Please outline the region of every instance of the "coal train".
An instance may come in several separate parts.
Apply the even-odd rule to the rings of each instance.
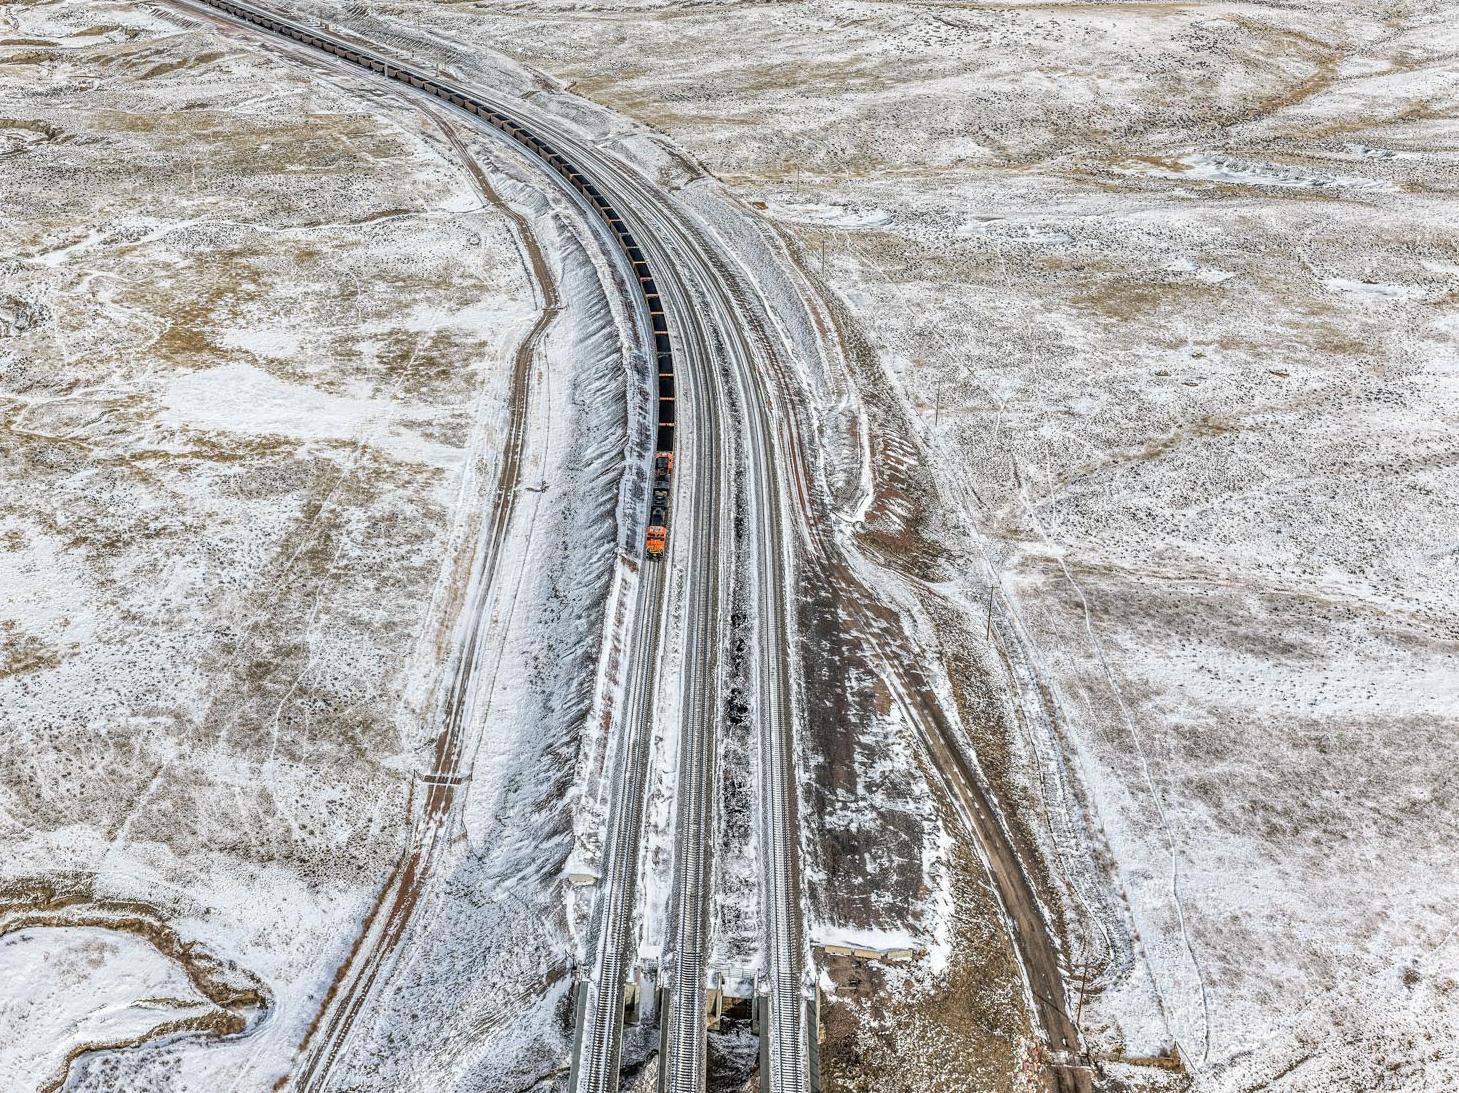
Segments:
[[[661,557],[666,547],[669,526],[671,482],[674,459],[675,409],[674,360],[661,298],[644,254],[619,214],[584,174],[579,171],[565,157],[512,118],[475,99],[460,90],[409,69],[394,65],[367,51],[336,42],[290,22],[232,0],[200,0],[240,20],[325,52],[420,90],[480,118],[526,147],[573,186],[593,207],[615,237],[633,272],[651,324],[657,375],[657,422],[648,525],[645,534],[645,554],[652,559]]]

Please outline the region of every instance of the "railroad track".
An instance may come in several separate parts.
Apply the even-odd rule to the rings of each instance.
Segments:
[[[651,183],[571,133],[552,132],[546,119],[525,117],[482,94],[379,54],[366,45],[237,0],[185,0],[422,92],[478,119],[524,149],[558,178],[579,206],[596,215],[615,244],[630,281],[651,289],[639,315],[657,354],[668,348],[664,309],[674,314],[693,419],[691,564],[683,567],[690,633],[681,732],[681,773],[671,940],[673,973],[661,1084],[672,1093],[690,1093],[704,1086],[704,1003],[708,879],[712,873],[712,778],[718,696],[715,676],[723,606],[721,528],[727,521],[730,436],[724,430],[727,378],[747,419],[759,561],[761,762],[768,781],[762,843],[771,874],[765,890],[771,985],[767,1090],[794,1093],[807,1085],[801,1007],[802,947],[790,725],[790,683],[783,664],[789,645],[785,546],[771,443],[761,409],[768,395],[735,293],[722,282],[713,250]],[[614,1093],[618,1086],[624,980],[632,957],[631,939],[655,684],[666,598],[664,570],[647,565],[640,590],[635,642],[640,652],[630,685],[609,834],[608,865],[590,942],[594,950],[593,975],[580,992],[571,1082],[575,1092]],[[652,307],[655,292],[662,291],[667,309]]]
[[[777,1093],[801,1093],[808,1084],[802,1008],[804,956],[792,739],[793,693],[786,662],[794,658],[786,609],[791,593],[787,516],[793,516],[814,568],[839,569],[836,547],[809,519],[808,473],[800,458],[803,425],[793,407],[781,417],[767,409],[791,380],[748,284],[652,184],[590,144],[536,116],[531,121],[490,98],[322,32],[236,0],[183,0],[216,10],[411,87],[473,115],[523,147],[601,217],[604,204],[590,201],[595,190],[608,206],[607,228],[638,278],[644,260],[660,271],[686,364],[695,429],[693,559],[719,558],[718,522],[722,515],[728,435],[723,430],[724,402],[731,392],[741,410],[755,544],[759,742],[764,785],[761,824],[769,994],[762,1088]],[[714,748],[714,656],[723,579],[717,566],[690,566],[685,592],[695,626],[681,730],[681,778],[672,920],[672,978],[661,1086],[672,1093],[703,1089],[703,1006],[710,793]],[[609,1093],[617,1088],[624,978],[629,962],[656,666],[665,594],[664,573],[648,570],[644,577],[635,639],[641,655],[632,687],[610,831],[607,878],[593,932],[594,974],[581,993],[573,1066],[573,1090]],[[918,684],[879,639],[877,650],[954,797],[962,799],[970,829],[994,864],[993,877],[1030,981],[1040,1024],[1056,1054],[1078,1055],[1079,1031],[1067,1014],[1058,960],[1027,878],[976,775],[953,743],[943,714],[921,698]],[[1082,1088],[1086,1077],[1057,1066],[1058,1084]],[[795,512],[782,508],[786,491],[796,496]],[[667,337],[667,328],[654,318],[651,330]]]
[[[614,799],[610,813],[606,871],[600,883],[589,943],[593,961],[590,979],[580,984],[569,1086],[573,1093],[617,1093],[626,977],[634,950],[632,939],[633,912],[637,890],[638,856],[647,790],[654,693],[653,679],[658,660],[662,619],[658,607],[663,598],[663,572],[656,567],[647,572],[641,592],[636,644],[643,652],[635,664],[625,707],[621,753],[616,762]]]
[[[708,899],[713,839],[711,784],[719,695],[716,675],[724,612],[720,535],[726,520],[724,483],[729,470],[718,369],[708,354],[713,343],[685,298],[683,333],[705,356],[708,386],[694,386],[691,401],[696,495],[702,499],[694,521],[686,590],[686,617],[694,636],[686,652],[686,687],[681,711],[668,964],[670,975],[659,1086],[664,1093],[697,1093],[705,1087],[706,1031],[703,986],[706,972]]]
[[[663,570],[652,564],[644,568],[635,631],[638,652],[624,718],[625,734],[616,766],[616,790],[610,820],[607,872],[592,930],[593,975],[582,988],[572,1073],[574,1088],[593,1093],[614,1093],[617,1088],[624,982],[632,956],[631,933],[648,766],[648,755],[664,590]],[[633,232],[612,203],[563,153],[549,145],[517,116],[459,87],[378,55],[361,45],[300,24],[269,11],[232,0],[192,0],[245,23],[419,90],[470,114],[520,145],[564,182],[564,188],[601,221],[614,242],[625,267],[625,280],[637,286],[644,339],[662,364],[669,347],[668,330],[651,270]],[[342,1022],[322,1021],[318,1026],[326,1042],[334,1026],[340,1041],[305,1044],[303,1080],[308,1087],[321,1086],[364,996],[335,998],[330,1010],[346,1015]],[[377,971],[373,967],[363,981],[368,988]]]
[[[669,210],[655,221],[658,231],[678,242],[681,261],[706,290],[702,302],[723,336],[728,378],[744,429],[743,453],[749,478],[747,514],[752,528],[756,626],[756,690],[762,782],[761,849],[766,866],[763,897],[767,934],[769,1009],[762,1027],[765,1068],[760,1087],[768,1093],[802,1093],[808,1086],[807,1046],[804,1040],[803,990],[804,942],[800,911],[799,832],[794,786],[792,680],[787,665],[795,659],[786,607],[792,600],[789,551],[777,465],[776,424],[767,408],[776,395],[769,382],[764,349],[771,341],[762,318],[745,305],[751,292],[706,241]],[[653,204],[667,204],[656,195],[649,196]]]

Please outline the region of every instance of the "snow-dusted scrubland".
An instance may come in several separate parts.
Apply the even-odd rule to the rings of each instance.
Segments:
[[[313,4],[333,20],[550,110],[646,166],[754,265],[779,232],[801,270],[756,269],[772,299],[815,286],[818,329],[779,310],[801,352],[820,466],[856,564],[943,663],[981,763],[1061,936],[1073,1004],[1109,1083],[1233,1090],[1441,1089],[1459,1085],[1452,744],[1458,707],[1455,447],[1459,206],[1453,4],[603,4],[411,3]],[[70,1068],[72,1088],[266,1088],[285,1071],[403,849],[430,835],[419,808],[506,425],[511,360],[541,306],[519,243],[428,115],[375,85],[259,54],[136,5],[61,0],[7,11],[0,127],[0,451],[0,706],[4,722],[1,1061],[9,1087],[42,1087],[85,1045],[149,1044],[86,1055]],[[606,314],[570,309],[602,281],[527,186],[501,190],[538,229],[567,312],[548,326],[534,371],[519,504],[468,705],[470,766],[407,938],[357,1022],[338,1080],[361,1089],[521,1088],[561,1066],[565,967],[586,900],[561,901],[562,868],[595,869],[605,718],[587,717],[611,555],[623,384]],[[836,589],[801,589],[809,733],[802,791],[811,942],[913,951],[907,964],[823,956],[825,1074],[835,1089],[1030,1089],[1036,1067],[1022,992],[986,876]],[[752,791],[747,743],[727,730],[715,958],[733,968],[756,961],[755,847],[735,796]],[[665,799],[655,799],[648,871],[667,882]],[[725,182],[694,182],[676,147]]]
[[[1459,842],[1451,796],[1459,671],[1456,667],[1456,298],[1459,282],[1454,4],[1088,4],[1084,5],[826,3],[658,5],[393,5],[376,11],[491,45],[665,135],[774,220],[845,311],[843,342],[871,350],[854,366],[882,493],[862,514],[862,544],[911,576],[975,724],[980,757],[1019,837],[1036,846],[1090,1046],[1113,1074],[1140,1083],[1180,1081],[1160,1066],[1114,1063],[1175,1051],[1198,1089],[1437,1089],[1459,1084],[1453,861]],[[842,760],[863,778],[900,764],[899,794],[917,786],[891,726],[868,731]],[[836,838],[877,854],[876,792]],[[848,512],[857,502],[843,430],[826,429],[826,457],[846,470]],[[912,822],[927,849],[938,846],[936,818]]]
[[[619,340],[596,267],[508,153],[465,132],[455,146],[431,112],[367,82],[264,52],[158,7],[61,0],[6,9],[0,106],[0,715],[6,739],[0,766],[0,1086],[8,1089],[268,1089],[287,1074],[403,855],[445,825],[398,961],[387,960],[355,1023],[339,1080],[398,1090],[511,1079],[523,1085],[559,1071],[566,1054],[560,1007],[572,950],[561,877],[572,839],[571,760],[591,696],[602,606],[612,565],[624,416]],[[468,618],[502,456],[514,359],[542,312],[545,287],[523,244],[523,232],[544,235],[547,273],[572,304],[550,314],[530,361],[519,495],[481,618]],[[464,705],[462,758],[454,772],[437,772],[444,702],[464,633],[483,632]],[[454,807],[423,826],[421,809],[452,784]]]

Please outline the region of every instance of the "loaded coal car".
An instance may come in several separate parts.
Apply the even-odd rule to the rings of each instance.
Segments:
[[[648,557],[657,559],[663,555],[667,541],[670,500],[671,477],[673,465],[674,415],[673,380],[672,370],[664,374],[665,364],[661,362],[659,380],[660,393],[659,406],[659,417],[645,549]]]

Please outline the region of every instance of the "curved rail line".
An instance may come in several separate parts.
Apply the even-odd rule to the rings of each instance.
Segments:
[[[765,378],[756,372],[760,357],[744,330],[744,305],[720,279],[724,271],[719,259],[658,193],[586,142],[558,133],[556,143],[576,149],[572,160],[512,114],[453,84],[237,0],[189,0],[430,95],[498,130],[556,173],[599,216],[636,280],[657,367],[658,417],[644,553],[657,558],[666,547],[676,428],[675,358],[660,290],[646,251],[666,270],[682,265],[698,284],[698,294],[668,278],[664,290],[673,302],[677,334],[697,353],[702,369],[688,391],[701,439],[694,453],[696,508],[692,552],[701,562],[688,568],[686,598],[697,639],[686,665],[689,683],[682,713],[682,757],[693,772],[687,791],[688,832],[676,832],[675,918],[663,1085],[674,1093],[704,1088],[705,884],[713,841],[707,837],[705,787],[697,785],[713,768],[713,685],[722,581],[714,558],[725,500],[719,485],[728,464],[721,427],[727,391],[732,389],[745,409],[751,443],[745,444],[755,506],[759,563],[757,606],[762,639],[758,675],[762,708],[761,761],[764,776],[762,849],[769,867],[763,896],[768,927],[769,1005],[762,1045],[766,1067],[762,1086],[777,1093],[795,1093],[806,1088],[808,1046],[804,1040],[803,937],[799,906],[799,847],[790,727],[794,705],[789,673],[780,655],[789,648],[787,553],[780,492],[774,481],[774,425],[764,417]],[[642,777],[652,714],[652,681],[663,613],[640,611],[637,639],[648,652],[631,682],[629,701],[636,710],[624,742],[613,818],[608,882],[595,920],[596,974],[580,989],[572,1087],[585,1093],[616,1089],[626,967],[644,798]],[[662,600],[663,572],[652,566],[641,591],[654,604]],[[621,209],[599,189],[614,181]]]
[[[641,243],[613,203],[575,163],[515,117],[456,86],[396,64],[364,48],[234,0],[192,0],[242,22],[417,89],[490,125],[568,182],[610,232],[635,283],[652,342],[657,383],[657,423],[643,551],[647,557],[660,557],[667,546],[671,475],[676,447],[677,399],[674,351],[661,294]],[[608,881],[594,925],[595,973],[578,994],[578,1048],[573,1054],[572,1087],[590,1093],[616,1089],[623,1015],[623,982],[632,942],[630,936],[645,792],[646,749],[652,721],[652,672],[658,662],[660,610],[642,610],[638,625],[639,662],[629,699],[636,715],[629,715],[612,821],[621,838],[611,839]],[[326,1079],[339,1043],[323,1043],[305,1051],[302,1082],[311,1087]],[[710,525],[702,535],[696,526],[696,548],[710,556],[718,534],[718,521],[695,521]],[[661,572],[647,574],[642,597],[658,607],[662,590]],[[718,582],[704,582],[695,607],[704,611],[718,601]],[[354,1014],[364,997],[335,1000]],[[692,1008],[702,1014],[702,1002]]]
[[[675,358],[662,296],[644,248],[622,213],[576,163],[514,116],[455,85],[388,60],[370,50],[235,0],[190,0],[242,22],[418,90],[471,115],[517,143],[562,178],[594,210],[611,235],[635,281],[652,342],[657,385],[656,433],[643,552],[651,559],[662,555],[667,545],[670,487],[677,428]],[[641,610],[635,640],[642,651],[630,683],[612,815],[606,876],[589,944],[594,951],[594,975],[580,986],[570,1087],[583,1093],[610,1093],[618,1088],[625,974],[632,953],[631,928],[646,789],[647,751],[652,725],[654,680],[663,612]],[[670,996],[672,1034],[664,1062],[676,1073],[667,1084],[674,1092],[704,1088],[703,960],[705,858],[710,850],[702,823],[691,821],[692,835],[676,832],[676,853],[688,893],[674,935],[675,986]],[[694,522],[692,554],[706,558],[715,556],[721,521],[719,479],[726,465],[719,443],[723,394],[717,368],[707,368],[706,392],[693,405],[706,438],[696,463],[699,479],[695,492],[708,494],[708,511]],[[689,665],[691,682],[683,711],[683,753],[691,758],[696,781],[708,777],[704,752],[712,753],[715,641],[700,640]],[[717,567],[705,566],[689,573],[686,603],[701,626],[713,627],[722,597]],[[670,279],[667,286],[682,334],[707,362],[714,339],[691,305],[690,296]],[[325,1080],[339,1044],[325,1043],[306,1050],[305,1082],[311,1086]],[[642,597],[655,605],[662,601],[663,573],[655,567],[645,575]],[[700,785],[688,811],[702,817],[707,789]],[[635,216],[640,229],[651,233],[661,226]],[[649,245],[670,265],[669,253],[653,239]],[[364,1002],[357,998],[343,1000],[353,1010]]]
[[[792,487],[804,492],[805,468],[800,466],[798,414],[766,416],[762,408],[786,365],[770,352],[768,378],[752,366],[760,357],[751,345],[769,342],[763,327],[726,286],[737,281],[659,196],[629,178],[596,150],[563,136],[557,143],[576,146],[576,164],[511,114],[450,83],[234,0],[189,0],[411,87],[473,115],[522,146],[589,202],[615,240],[637,281],[653,337],[658,379],[659,416],[644,553],[657,558],[665,548],[676,423],[675,360],[662,300],[646,251],[670,268],[670,253],[700,281],[707,322],[670,280],[665,289],[674,300],[677,332],[703,350],[714,344],[734,365],[723,379],[712,366],[701,379],[722,397],[704,400],[707,432],[717,433],[725,380],[743,400],[750,441],[746,446],[757,519],[758,613],[763,640],[758,682],[762,706],[761,763],[764,776],[762,850],[768,864],[764,898],[768,928],[769,1008],[762,1043],[766,1067],[761,1086],[776,1093],[797,1093],[805,1088],[808,1045],[802,1013],[803,939],[800,918],[795,773],[789,727],[795,705],[788,671],[771,650],[788,651],[786,519],[770,465],[779,459],[792,469]],[[616,822],[629,832],[621,861],[610,861],[609,909],[601,920],[615,937],[594,936],[605,953],[590,989],[596,1004],[583,1014],[584,990],[579,1001],[579,1033],[595,1058],[580,1074],[574,1055],[573,1089],[589,1093],[616,1088],[625,963],[641,820],[651,664],[643,664],[634,684],[644,723],[629,733]],[[1078,1056],[1079,1033],[1066,1014],[1057,956],[1018,860],[962,759],[943,731],[932,734],[944,776],[951,751],[959,794],[975,796],[970,827],[996,864],[993,873],[1046,1035],[1057,1056]],[[665,1087],[674,1093],[703,1087],[703,908],[684,902],[707,872],[702,821],[689,819],[694,837],[677,840],[684,885],[676,877],[673,982],[666,1032]],[[685,705],[684,769],[713,769],[700,753],[712,739],[712,718],[702,699],[703,682],[713,675],[712,641],[706,641],[691,670],[701,681]],[[719,601],[717,572],[690,575],[689,602],[702,621]],[[593,163],[600,183],[611,177],[642,207],[633,212],[615,207],[579,165]],[[1053,1070],[1059,1088],[1084,1088],[1088,1076],[1057,1062]],[[638,641],[656,653],[662,619],[640,619]],[[903,693],[920,729],[944,719]],[[824,538],[801,526],[817,562],[827,562]],[[694,554],[708,559],[704,544],[717,541],[696,519]],[[711,471],[700,471],[713,513],[721,504]],[[663,579],[655,572],[646,578],[644,593],[657,600]],[[909,692],[905,669],[891,673],[899,691]],[[702,803],[690,800],[683,807],[697,818]],[[642,245],[629,220],[645,235]]]

